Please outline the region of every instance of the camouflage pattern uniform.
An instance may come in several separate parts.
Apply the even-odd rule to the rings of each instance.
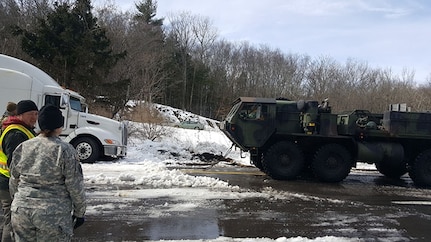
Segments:
[[[47,137],[41,135],[24,142],[18,146],[14,153],[10,167],[10,191],[13,198],[12,207],[12,216],[11,221],[15,239],[17,241],[70,241],[73,233],[72,214],[78,217],[83,217],[86,209],[86,201],[83,180],[83,176],[81,166],[78,159],[76,151],[70,144],[62,141],[57,137]]]

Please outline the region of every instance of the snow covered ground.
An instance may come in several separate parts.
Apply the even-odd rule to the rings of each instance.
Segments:
[[[233,162],[244,165],[249,165],[249,157],[240,158],[239,150],[233,150],[226,156],[232,160],[209,164],[196,158],[196,154],[200,154],[205,152],[222,155],[226,154],[232,144],[218,128],[207,125],[205,130],[193,130],[170,127],[164,127],[169,130],[169,135],[153,141],[130,137],[127,157],[118,161],[106,162],[101,161],[94,164],[82,164],[86,186],[97,184],[123,184],[143,188],[132,192],[127,190],[111,191],[96,191],[104,196],[117,197],[132,199],[139,199],[163,197],[167,196],[186,201],[182,206],[166,204],[171,211],[179,211],[193,209],[208,200],[213,198],[234,199],[250,197],[264,197],[277,196],[277,193],[273,193],[269,190],[265,192],[254,192],[246,191],[236,186],[232,186],[226,182],[215,178],[188,175],[175,168],[184,166],[203,165],[224,166],[229,165]],[[290,241],[359,241],[359,238],[349,238],[325,237],[310,239],[303,237],[288,238],[282,237],[277,239],[261,238],[234,238],[220,237],[213,240],[181,240],[185,241],[214,241],[218,242],[233,241],[241,241],[258,242],[275,241],[281,242]],[[87,216],[97,213],[103,206],[110,207],[109,203],[103,205],[89,206],[87,210]],[[151,212],[151,216],[160,216],[162,212],[155,209]],[[365,164],[360,168],[373,169],[375,167]]]

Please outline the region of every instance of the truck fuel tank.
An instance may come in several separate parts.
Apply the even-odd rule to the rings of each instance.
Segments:
[[[358,142],[357,145],[357,160],[366,162],[371,163],[376,163],[380,162],[384,160],[390,160],[395,163],[402,162],[404,158],[404,149],[402,145],[398,143],[380,142]]]

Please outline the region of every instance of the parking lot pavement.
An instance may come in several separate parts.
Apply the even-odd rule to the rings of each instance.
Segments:
[[[235,189],[180,188],[152,189],[147,187],[108,185],[102,187],[98,185],[88,187],[89,209],[84,226],[76,230],[73,241],[129,241],[158,240],[182,240],[213,239],[223,236],[235,238],[249,238],[266,237],[271,238],[300,236],[310,238],[329,236],[363,239],[367,241],[430,241],[431,232],[428,228],[431,223],[431,190],[415,188],[407,177],[397,181],[387,180],[375,171],[353,171],[346,180],[338,184],[326,184],[311,180],[283,181],[274,181],[254,168],[223,167],[210,169],[184,169],[188,174],[214,177],[230,183]]]

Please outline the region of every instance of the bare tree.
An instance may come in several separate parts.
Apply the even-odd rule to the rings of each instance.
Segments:
[[[132,88],[139,91],[137,96],[139,100],[143,100],[151,103],[156,98],[160,97],[162,93],[162,83],[168,75],[164,68],[166,61],[166,53],[164,49],[164,34],[162,30],[163,19],[155,19],[157,4],[151,0],[146,0],[136,5],[139,13],[134,15],[134,20],[132,23],[129,44],[130,42],[130,57],[134,64],[133,63],[134,70],[132,70],[134,77]]]
[[[0,52],[6,54],[12,55],[16,55],[16,54],[20,48],[19,39],[15,36],[12,35],[11,30],[14,25],[18,22],[20,18],[19,7],[17,3],[13,0],[6,0],[0,4],[0,34],[1,38],[0,43]]]
[[[0,52],[9,55],[30,61],[30,57],[22,51],[21,42],[21,38],[14,33],[17,27],[24,29],[30,30],[36,27],[35,24],[37,18],[43,18],[48,12],[52,10],[54,1],[52,0],[5,0],[0,3],[0,34],[1,38],[0,45]]]
[[[183,12],[178,15],[169,14],[168,19],[170,23],[169,34],[176,42],[179,46],[181,56],[182,64],[182,79],[181,101],[181,108],[186,110],[186,98],[189,79],[188,76],[188,58],[192,49],[195,47],[196,41],[194,35],[192,26],[194,22],[195,17],[189,12]]]
[[[329,95],[335,86],[336,81],[340,75],[339,71],[340,69],[338,64],[332,58],[328,57],[321,57],[316,60],[312,61],[309,66],[306,76],[305,89],[306,87],[306,97],[309,98],[313,97],[318,100],[322,100],[329,97]]]
[[[217,32],[209,18],[201,16],[197,16],[194,18],[194,22],[192,26],[192,31],[196,40],[195,42],[196,44],[194,51],[191,53],[194,53],[194,57],[199,61],[194,63],[193,74],[190,91],[189,103],[189,107],[192,107],[194,98],[196,81],[196,72],[198,67],[196,63],[201,63],[205,66],[208,65],[208,61],[209,49],[213,46],[215,41],[217,37]],[[210,85],[201,82],[199,93],[200,93],[199,106],[199,113],[202,114],[203,112],[204,106],[206,106],[208,101],[208,97],[210,90]]]

